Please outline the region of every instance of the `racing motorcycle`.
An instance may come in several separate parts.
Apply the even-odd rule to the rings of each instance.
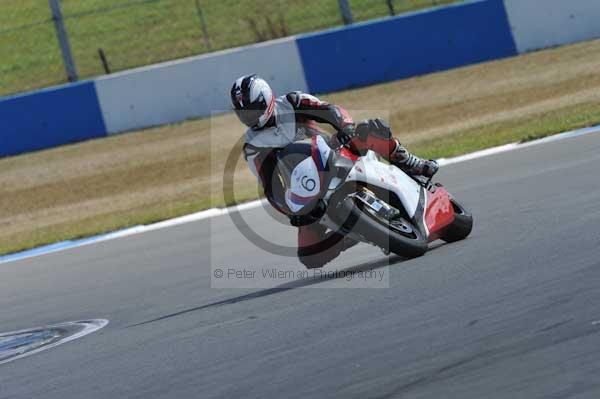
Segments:
[[[419,257],[427,251],[428,243],[437,239],[452,242],[464,239],[471,233],[473,221],[470,211],[457,200],[440,183],[433,183],[428,179],[410,176],[397,167],[388,163],[371,150],[360,156],[343,146],[332,148],[323,136],[315,135],[310,138],[292,143],[277,151],[277,169],[281,186],[279,193],[291,214],[304,216],[352,239],[377,246],[387,254],[392,253],[405,257]]]

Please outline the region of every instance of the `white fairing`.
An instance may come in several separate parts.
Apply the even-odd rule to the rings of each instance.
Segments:
[[[297,165],[292,172],[290,186],[285,193],[285,200],[287,205],[293,212],[297,212],[303,208],[307,203],[320,193],[321,188],[319,174],[317,167],[312,157],[308,157]]]
[[[346,179],[348,181],[356,181],[365,182],[371,185],[380,187],[396,194],[404,206],[406,211],[411,218],[414,217],[418,205],[421,187],[412,179],[399,169],[393,166],[381,162],[373,151],[368,151],[366,155],[362,157],[357,161]]]

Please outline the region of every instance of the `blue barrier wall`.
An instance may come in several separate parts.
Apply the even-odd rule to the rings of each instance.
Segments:
[[[14,155],[25,152],[38,150],[93,138],[105,136],[106,131],[96,92],[94,82],[83,82],[6,98],[0,100],[0,156]]]
[[[485,0],[459,5],[446,7],[380,20],[298,37],[297,42],[310,92],[323,93],[409,77],[514,55],[517,53],[502,0]]]

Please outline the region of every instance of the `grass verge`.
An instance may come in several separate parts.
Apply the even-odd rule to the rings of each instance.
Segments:
[[[343,24],[337,0],[306,0],[302,1],[282,0],[203,0],[199,2],[206,27],[205,37],[195,0],[61,0],[62,9],[75,63],[81,79],[105,74],[97,49],[103,49],[112,72],[150,64],[305,32],[315,31]],[[0,6],[0,96],[66,82],[66,78],[47,0],[1,0]],[[355,21],[361,21],[390,15],[386,0],[349,0]],[[392,0],[396,14],[449,3],[456,0]]]
[[[451,157],[468,153],[487,148],[515,142],[525,142],[576,129],[600,125],[600,103],[587,103],[551,111],[538,115],[507,122],[502,122],[458,132],[436,139],[421,141],[412,146],[413,150],[422,157],[433,158]]]

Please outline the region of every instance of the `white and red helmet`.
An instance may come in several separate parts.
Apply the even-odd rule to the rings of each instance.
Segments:
[[[234,83],[231,89],[231,99],[232,105],[240,121],[252,129],[259,129],[265,126],[273,114],[274,110],[275,100],[273,92],[271,88],[265,80],[254,74],[240,77]]]

